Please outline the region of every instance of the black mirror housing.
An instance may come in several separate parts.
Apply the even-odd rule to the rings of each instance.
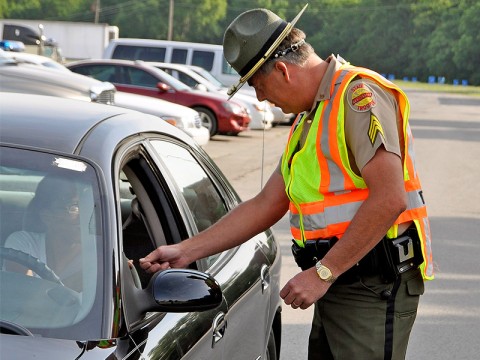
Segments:
[[[155,302],[155,311],[166,312],[193,312],[204,311],[216,308],[221,304],[223,296],[221,289],[217,281],[210,275],[195,270],[187,269],[168,269],[157,273],[153,275],[148,286],[147,291],[152,294]]]

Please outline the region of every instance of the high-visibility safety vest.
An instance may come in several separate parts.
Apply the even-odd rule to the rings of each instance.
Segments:
[[[282,171],[287,195],[290,200],[290,223],[292,236],[302,246],[305,240],[337,236],[340,240],[357,211],[368,196],[369,191],[362,177],[359,176],[350,168],[344,126],[344,97],[348,84],[357,76],[374,80],[390,91],[397,101],[400,108],[402,132],[399,137],[402,145],[404,184],[408,199],[407,209],[399,216],[386,234],[388,238],[398,237],[398,224],[410,221],[414,222],[421,240],[424,261],[420,266],[424,279],[433,279],[433,270],[430,228],[420,183],[414,162],[413,139],[408,122],[410,106],[405,93],[395,85],[371,70],[344,64],[334,74],[331,90],[331,98],[319,103],[303,146],[299,148],[305,114],[291,129],[288,142],[282,158]]]

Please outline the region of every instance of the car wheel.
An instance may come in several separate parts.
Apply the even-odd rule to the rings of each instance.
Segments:
[[[214,136],[217,132],[218,131],[218,127],[217,120],[215,115],[211,110],[201,107],[194,107],[193,109],[197,111],[199,113],[201,120],[202,126],[206,127],[209,131],[210,135],[210,137]]]
[[[277,360],[276,343],[274,334],[273,329],[271,329],[268,341],[266,352],[266,360]]]

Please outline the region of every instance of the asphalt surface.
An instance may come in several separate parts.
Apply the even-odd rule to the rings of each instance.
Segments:
[[[413,329],[406,360],[451,360],[467,360],[480,359],[480,192],[477,186],[480,179],[480,98],[407,90],[411,103],[411,124],[417,155],[417,167],[422,180],[432,231],[436,279],[426,283],[426,291],[421,300],[416,322]],[[279,126],[266,131],[252,130],[234,137],[215,136],[205,148],[226,175],[243,199],[251,198],[259,191],[277,165],[288,135],[289,127]],[[307,359],[307,343],[313,309],[294,310],[284,305],[281,360]],[[290,255],[290,238],[287,216],[273,227],[282,250],[282,284],[299,271]]]

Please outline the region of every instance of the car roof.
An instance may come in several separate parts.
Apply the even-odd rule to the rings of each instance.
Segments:
[[[51,58],[41,55],[23,52],[2,52],[4,56],[14,59],[19,62],[23,62],[38,65],[42,65],[48,68],[64,71],[69,71],[64,65],[59,63]]]
[[[80,152],[84,143],[90,138],[95,138],[97,142],[117,141],[134,134],[153,131],[172,134],[191,144],[191,139],[186,134],[156,117],[139,112],[114,106],[69,99],[38,95],[11,93],[0,93],[0,140],[2,144],[39,148],[45,150],[74,154]],[[113,137],[106,139],[107,135]]]
[[[3,77],[7,77],[18,78],[26,80],[33,80],[45,83],[60,84],[68,88],[83,90],[87,89],[93,86],[98,86],[103,83],[95,79],[84,76],[71,72],[66,73],[62,71],[32,64],[20,63],[8,63],[10,64],[0,65],[0,75]]]

